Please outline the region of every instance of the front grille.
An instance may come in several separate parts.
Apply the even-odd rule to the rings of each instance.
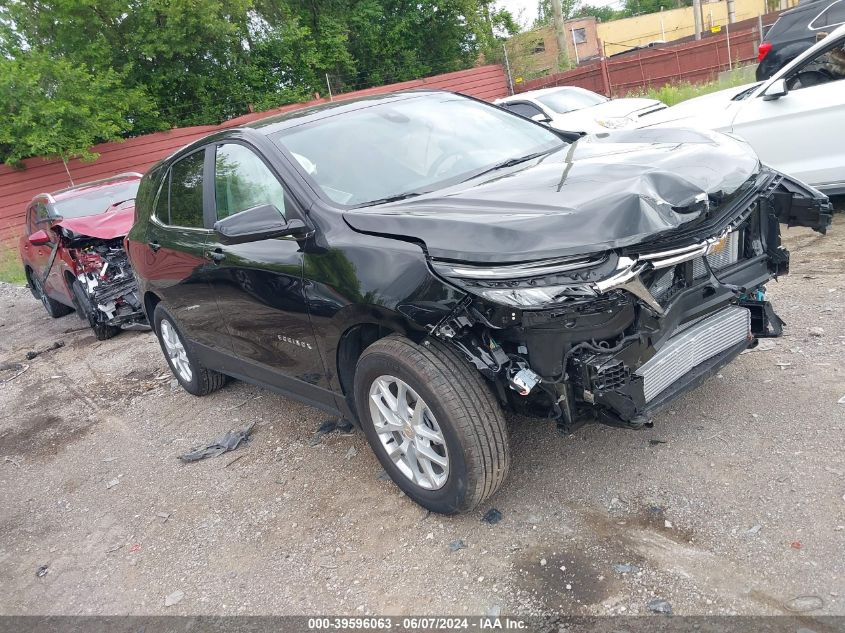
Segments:
[[[712,270],[717,271],[721,270],[737,262],[739,257],[739,246],[742,238],[741,231],[734,231],[729,234],[719,249],[706,256],[707,262]],[[693,261],[693,273],[695,280],[709,275],[703,260],[705,258],[698,258]]]
[[[620,359],[606,363],[597,368],[596,372],[593,378],[593,389],[597,391],[609,391],[624,386],[629,381],[629,370]]]
[[[636,374],[642,376],[645,400],[649,402],[681,377],[706,360],[750,337],[751,318],[749,309],[733,306],[729,306],[675,335],[648,361],[637,370]]]

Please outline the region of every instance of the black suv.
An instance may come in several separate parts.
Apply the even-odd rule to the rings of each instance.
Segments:
[[[765,283],[788,269],[788,254],[780,245],[778,220],[824,230],[830,222],[830,205],[822,194],[761,165],[747,144],[717,133],[666,129],[619,131],[576,140],[486,103],[445,92],[409,92],[342,102],[291,113],[209,136],[159,163],[144,176],[138,195],[136,224],[127,238],[146,309],[174,375],[188,392],[201,396],[221,387],[228,376],[255,383],[358,422],[387,472],[407,495],[431,510],[448,514],[474,508],[504,482],[510,459],[505,409],[555,421],[564,433],[591,419],[630,429],[649,425],[651,414],[725,365],[760,337],[780,334],[781,322],[765,298]]]
[[[789,62],[796,58],[823,37],[845,22],[845,0],[805,0],[796,7],[781,14],[776,22],[771,26],[759,48],[758,58],[759,64],[756,70],[756,77],[759,82],[768,79]]]

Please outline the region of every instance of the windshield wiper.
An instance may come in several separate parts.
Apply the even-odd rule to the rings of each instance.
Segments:
[[[556,147],[549,150],[540,151],[523,156],[511,158],[500,162],[475,174],[463,181],[464,182],[498,170],[514,166],[548,154],[560,148]]]
[[[413,191],[394,195],[383,198],[365,202],[358,206],[371,206],[393,202],[402,200],[422,195],[422,194],[428,192],[419,192]]]

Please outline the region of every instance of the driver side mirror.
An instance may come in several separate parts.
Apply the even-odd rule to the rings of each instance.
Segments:
[[[548,124],[553,120],[546,115],[541,113],[539,113],[529,117],[534,121],[543,124]]]
[[[308,228],[302,220],[296,219],[286,220],[280,211],[275,205],[267,204],[248,209],[217,221],[213,228],[221,237],[223,242],[229,244],[237,244],[284,236],[305,237],[308,233]]]
[[[42,246],[50,243],[50,238],[45,230],[40,230],[33,233],[28,237],[28,241],[31,245],[36,246]]]
[[[766,101],[776,100],[788,94],[788,90],[785,78],[780,78],[769,85],[763,93],[763,100]]]

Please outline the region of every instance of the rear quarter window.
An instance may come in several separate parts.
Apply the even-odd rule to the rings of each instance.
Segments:
[[[808,27],[813,30],[820,30],[835,27],[845,23],[845,0],[837,0],[828,6],[812,20]]]

